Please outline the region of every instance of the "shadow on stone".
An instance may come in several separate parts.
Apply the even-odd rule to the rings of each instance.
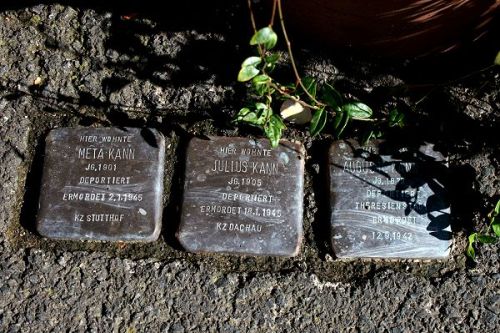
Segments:
[[[344,257],[418,258],[439,258],[448,256],[452,237],[451,199],[448,190],[452,183],[446,161],[441,153],[434,150],[434,146],[424,142],[397,142],[377,141],[366,146],[361,146],[351,140],[335,142],[331,151],[331,205],[332,243],[337,256]]]
[[[329,169],[321,166],[328,166],[328,155],[324,153],[327,152],[331,142],[330,140],[325,140],[314,143],[310,152],[313,162],[309,162],[306,166],[311,169],[311,163],[316,163],[319,168],[316,172],[312,173],[312,189],[315,195],[314,198],[317,209],[314,215],[314,220],[308,233],[306,229],[306,235],[310,235],[311,240],[315,243],[318,249],[318,253],[321,258],[324,258],[327,254],[331,255],[330,234],[329,224],[326,222],[329,221],[331,208],[328,194],[329,188],[329,184],[323,180],[328,179]],[[306,224],[304,227],[309,228]]]
[[[34,234],[38,234],[36,227],[36,217],[38,210],[38,202],[39,202],[43,170],[43,166],[45,150],[45,138],[48,133],[48,131],[42,136],[37,139],[32,163],[26,178],[25,193],[23,199],[23,203],[20,218],[20,223],[23,228]]]

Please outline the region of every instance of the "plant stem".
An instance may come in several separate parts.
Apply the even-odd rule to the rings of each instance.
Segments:
[[[251,1],[252,0],[247,0],[247,3],[249,11],[251,23],[252,27],[255,33],[257,31],[255,19],[253,12]]]
[[[273,2],[272,12],[270,21],[269,25],[271,28],[274,24],[274,22],[276,14],[277,1],[275,0]]]
[[[357,121],[371,122],[375,122],[379,120],[378,119],[372,118],[350,118],[353,119]]]
[[[295,61],[291,47],[291,43],[288,37],[284,21],[284,17],[282,9],[281,0],[275,0],[275,5],[277,2],[278,13],[284,38],[286,43],[289,56],[293,71],[296,78],[297,82],[308,97],[315,103],[321,106],[325,106],[325,104],[320,102],[313,96],[309,93],[307,89],[304,85],[299,74]]]
[[[305,107],[307,107],[311,109],[318,110],[320,109],[320,107],[311,105],[301,100],[297,97],[293,95],[288,94],[286,91],[282,90],[282,88],[276,84],[275,83],[271,83],[270,86],[276,90],[277,92],[286,97],[300,104]]]
[[[252,7],[251,0],[247,0],[247,3],[249,11],[251,23],[254,33],[258,32],[257,31],[256,23],[255,18]],[[262,59],[264,56],[264,52],[261,46],[262,45],[257,45],[259,54],[261,57]]]

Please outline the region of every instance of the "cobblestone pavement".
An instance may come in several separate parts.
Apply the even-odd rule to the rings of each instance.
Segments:
[[[498,121],[500,81],[498,72],[490,71],[477,79],[482,88],[458,84],[444,90],[426,105],[428,110],[420,114],[422,139],[444,136],[457,144],[446,146],[457,181],[454,235],[455,242],[451,257],[447,261],[427,262],[358,261],[346,262],[334,258],[326,240],[325,193],[321,188],[323,174],[322,153],[332,139],[327,135],[312,140],[293,127],[285,135],[304,141],[309,157],[306,164],[305,237],[302,253],[296,259],[190,255],[180,250],[172,237],[177,222],[183,149],[186,139],[193,135],[249,135],[227,124],[242,103],[246,92],[233,79],[247,50],[246,15],[240,5],[229,1],[203,5],[191,11],[187,0],[181,15],[166,5],[145,15],[90,2],[5,5],[0,12],[0,257],[0,330],[4,332],[323,332],[499,332],[500,325],[498,245],[482,246],[477,265],[467,261],[463,253],[467,231],[474,225],[484,228],[485,215],[500,194]],[[159,241],[147,245],[52,241],[42,239],[34,231],[44,136],[52,128],[62,126],[112,126],[150,126],[158,129],[168,138],[165,192],[164,230]],[[346,67],[318,51],[299,50],[301,70],[320,79],[334,78],[353,93],[383,95],[384,88],[405,84],[404,78],[362,62]]]

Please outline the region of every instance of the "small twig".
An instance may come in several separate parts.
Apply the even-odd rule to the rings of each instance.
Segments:
[[[354,120],[359,121],[370,122],[374,122],[378,121],[378,119],[372,118],[354,118]]]
[[[277,92],[286,97],[300,104],[305,107],[307,107],[311,109],[317,110],[321,109],[320,107],[311,105],[301,100],[297,97],[289,94],[281,88],[281,87],[274,83],[272,83],[269,85],[277,91]]]
[[[276,14],[277,0],[274,0],[273,3],[272,12],[270,21],[269,25],[271,28],[274,24],[274,22]]]
[[[306,94],[312,101],[321,106],[325,106],[325,104],[320,102],[313,96],[312,96],[304,85],[299,74],[295,61],[291,47],[291,43],[288,37],[284,21],[284,17],[281,4],[281,0],[275,0],[276,4],[277,2],[278,13],[284,38],[286,43],[289,56],[293,71],[295,76],[298,83]]]
[[[257,28],[254,14],[253,12],[251,0],[247,0],[247,4],[248,6],[251,23],[254,33],[258,32],[257,31]],[[264,52],[261,46],[262,45],[257,45],[259,54],[262,58],[264,56]]]
[[[251,1],[252,0],[247,0],[248,9],[249,9],[250,18],[252,26],[252,27],[255,33],[257,31],[255,19],[253,12]]]

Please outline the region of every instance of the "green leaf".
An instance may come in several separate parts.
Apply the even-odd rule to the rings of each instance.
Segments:
[[[251,112],[250,108],[244,107],[245,108],[241,108],[237,115],[237,118],[242,117]]]
[[[495,59],[494,64],[496,65],[500,65],[500,52],[498,52]]]
[[[491,213],[489,214],[490,222],[491,227],[496,236],[500,237],[500,201],[499,199],[495,207]]]
[[[340,123],[342,120],[343,116],[343,112],[341,111],[337,111],[333,119],[333,129],[335,130],[339,128]]]
[[[266,124],[270,118],[272,114],[272,109],[265,104],[260,102],[255,104],[256,109],[258,112],[258,119],[256,123],[258,125],[262,126]]]
[[[253,78],[253,82],[252,83],[256,85],[261,85],[268,84],[271,80],[271,79],[268,75],[264,74],[262,74]]]
[[[491,227],[496,236],[500,237],[500,216],[496,216],[492,219],[491,226]]]
[[[238,76],[237,80],[240,82],[244,82],[248,81],[258,75],[260,71],[256,68],[252,66],[248,66],[241,68],[238,74]]]
[[[255,103],[255,108],[258,110],[264,110],[268,109],[268,106],[265,104],[260,102],[256,102],[258,103]]]
[[[310,128],[309,128],[311,136],[315,136],[321,132],[325,126],[326,125],[327,117],[327,113],[323,107],[315,112],[311,121]]]
[[[374,139],[378,139],[382,137],[383,136],[383,132],[380,130],[371,130],[367,132],[364,133],[362,143],[363,146],[367,144],[370,140]]]
[[[273,114],[270,118],[268,123],[265,127],[265,131],[266,135],[270,141],[273,148],[277,147],[281,138],[283,129],[287,128],[286,127],[281,119],[281,118],[276,115]]]
[[[241,68],[247,67],[250,66],[256,67],[257,65],[261,63],[262,59],[259,57],[255,56],[251,56],[244,60],[244,61],[241,66]]]
[[[271,27],[266,27],[257,31],[252,37],[250,41],[250,45],[262,45],[268,50],[272,49],[276,44],[277,42],[277,35],[273,30]]]
[[[474,260],[475,260],[475,251],[473,246],[477,238],[477,233],[472,233],[468,238],[468,245],[466,253],[467,255],[468,256]]]
[[[262,74],[253,78],[252,82],[252,86],[258,95],[262,96],[266,94],[269,90],[270,88],[269,83],[271,79],[268,75]]]
[[[260,127],[264,126],[266,124],[272,113],[272,111],[266,104],[262,103],[255,103],[255,110],[251,110],[250,108],[242,108],[239,112],[236,118],[236,121],[249,123],[249,124]]]
[[[256,94],[260,96],[263,96],[267,94],[270,90],[268,85],[253,85],[253,88]]]
[[[341,108],[339,107],[343,104],[343,100],[341,94],[330,85],[327,83],[324,84],[321,91],[322,100],[336,112]]]
[[[404,125],[404,123],[405,115],[397,110],[398,109],[392,109],[389,114],[389,127],[396,127],[394,126],[403,127]]]
[[[497,239],[496,237],[487,235],[478,235],[477,239],[479,243],[488,244],[495,243]]]
[[[280,54],[278,53],[273,53],[265,57],[265,61],[268,65],[271,64],[275,64],[280,58]]]
[[[279,61],[280,55],[281,54],[275,53],[274,53],[267,56],[265,58],[266,65],[265,66],[267,71],[269,72],[273,71],[276,66],[278,59]]]
[[[466,254],[472,259],[475,260],[475,251],[473,246],[470,242],[467,248]]]
[[[302,82],[307,91],[311,96],[315,98],[317,93],[317,83],[315,79],[311,77],[306,77],[302,79]]]
[[[352,103],[348,103],[343,105],[342,108],[352,119],[367,119],[371,117],[373,113],[372,109],[367,105],[363,103],[359,102],[356,102]]]
[[[362,146],[365,146],[370,141],[375,138],[376,138],[376,135],[374,130],[370,130],[370,131],[364,133],[362,141]]]
[[[337,138],[340,138],[348,123],[350,118],[349,114],[346,112],[341,112],[341,118],[339,122],[338,123],[337,127],[335,127],[334,132]]]
[[[405,115],[402,113],[398,113],[400,114],[396,117],[395,122],[395,126],[403,127],[405,124]]]
[[[242,108],[237,115],[236,120],[240,122],[245,122],[253,124],[255,124],[258,120],[257,114],[249,109],[250,108]]]

